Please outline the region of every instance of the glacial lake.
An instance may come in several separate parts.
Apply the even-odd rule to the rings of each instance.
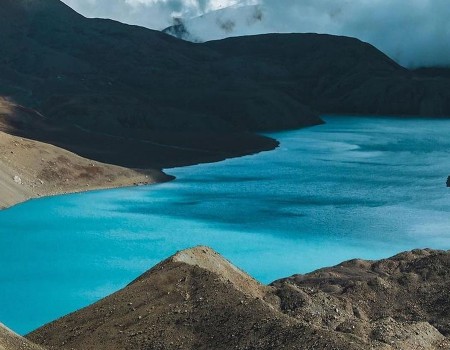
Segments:
[[[201,244],[211,246],[264,284],[295,273],[303,273],[353,258],[375,259],[388,257],[402,251],[418,248],[450,249],[450,190],[444,185],[450,172],[450,120],[350,117],[326,117],[326,125],[294,131],[270,134],[282,143],[277,150],[222,162],[167,170],[178,179],[169,183],[151,186],[102,191],[33,200],[0,213],[0,321],[22,334],[58,317],[87,305],[117,290],[164,258],[179,250]]]

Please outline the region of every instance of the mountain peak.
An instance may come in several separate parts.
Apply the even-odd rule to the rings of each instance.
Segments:
[[[151,278],[156,271],[175,268],[181,265],[185,265],[188,269],[197,268],[216,275],[220,281],[231,285],[235,288],[249,297],[260,298],[264,297],[267,287],[265,287],[249,275],[238,268],[214,250],[205,246],[198,246],[196,247],[180,251],[157,265],[134,281],[129,285]]]
[[[30,13],[38,11],[47,11],[52,10],[63,11],[67,13],[75,13],[75,11],[61,1],[59,0],[0,0],[0,15],[7,12],[12,10],[19,11],[24,11]]]
[[[270,287],[264,287],[236,268],[212,249],[201,246],[179,252],[157,265],[130,285],[93,305],[64,317],[29,334],[28,339],[51,349],[81,349],[104,350],[127,349],[197,349],[201,350],[256,349],[355,349],[449,349],[448,284],[450,251],[415,251],[378,261],[355,260],[305,275],[298,275],[274,282]],[[263,298],[246,294],[250,288],[266,292]]]
[[[21,337],[12,331],[2,324],[0,322],[0,350],[19,350],[23,349],[32,350],[42,350],[44,349],[36,345]]]
[[[95,304],[47,325],[28,335],[29,339],[45,346],[50,345],[55,341],[60,344],[64,343],[63,349],[77,348],[103,350],[120,349],[203,349],[219,327],[225,325],[226,333],[233,327],[240,332],[245,331],[230,317],[232,313],[239,312],[242,316],[239,321],[246,323],[248,318],[259,322],[263,315],[272,318],[276,316],[276,308],[273,304],[274,296],[270,295],[271,287],[265,287],[237,268],[210,248],[204,247],[196,247],[179,252],[160,263],[121,290]],[[278,327],[285,325],[288,319],[280,314],[275,321]],[[70,333],[74,342],[63,340],[67,335],[62,329]],[[247,309],[250,304],[255,316],[247,316]],[[213,322],[215,326],[208,326],[208,322]],[[156,334],[160,334],[162,339],[157,339]],[[51,333],[58,336],[49,338]],[[163,344],[174,344],[168,347]]]
[[[57,0],[0,0],[0,27],[2,34],[6,34],[1,41],[8,41],[8,34],[26,33],[31,24],[34,23],[33,30],[40,29],[50,28],[56,23],[62,23],[67,24],[72,22],[78,18],[84,18],[61,1]],[[17,37],[12,37],[17,46],[19,42]]]
[[[199,267],[218,275],[223,281],[229,282],[237,289],[247,295],[255,297],[263,297],[263,286],[249,275],[231,263],[211,248],[204,246],[199,246],[194,248],[181,251],[174,255],[171,259],[174,262],[178,262]]]

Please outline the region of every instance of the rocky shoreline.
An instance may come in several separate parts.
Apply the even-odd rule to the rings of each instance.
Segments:
[[[168,181],[174,178],[158,170],[135,170],[94,161],[81,157],[57,147],[27,139],[13,136],[0,132],[0,209],[4,209],[33,198],[102,189],[130,186]]]
[[[97,135],[81,130],[66,130],[40,123],[42,118],[36,110],[27,109],[8,100],[0,97],[0,210],[34,198],[95,190],[159,183],[174,180],[173,176],[163,173],[162,167],[168,168],[220,161],[229,158],[243,156],[278,148],[278,142],[270,138],[257,135],[247,138],[244,142],[238,135],[221,138],[220,135],[211,135],[201,140],[197,138],[197,144],[190,144],[191,140],[185,143],[182,135],[171,145],[150,142],[139,139],[129,140],[111,136]],[[81,146],[73,153],[68,146],[38,141],[29,135],[29,129],[37,130],[41,133],[64,133],[68,141],[73,136]],[[87,157],[79,155],[86,152],[86,147],[90,150]],[[216,149],[215,142],[220,144],[221,149]]]

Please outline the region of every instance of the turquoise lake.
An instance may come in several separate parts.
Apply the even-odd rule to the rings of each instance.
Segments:
[[[418,248],[450,249],[450,189],[444,185],[450,172],[450,120],[350,117],[326,117],[327,125],[270,135],[282,142],[277,150],[216,163],[166,170],[177,177],[175,181],[160,185],[101,191],[33,200],[0,213],[0,322],[23,334],[45,323],[93,302],[117,290],[164,258],[179,250],[197,245],[209,245],[256,278],[265,283],[296,273],[303,273],[353,258],[377,259],[391,256],[401,251]]]

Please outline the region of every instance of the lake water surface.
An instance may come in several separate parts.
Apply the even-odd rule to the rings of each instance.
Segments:
[[[445,181],[450,172],[450,120],[397,119],[393,118],[326,117],[327,125],[271,135],[282,142],[278,150],[223,162],[169,170],[178,179],[173,182],[154,186],[102,191],[34,200],[0,213],[0,321],[19,332],[25,333],[51,320],[89,304],[117,290],[164,258],[181,249],[201,244],[210,246],[264,283],[296,273],[303,273],[352,258],[376,259],[390,256],[404,250],[423,247],[450,249],[450,189],[446,188]]]

